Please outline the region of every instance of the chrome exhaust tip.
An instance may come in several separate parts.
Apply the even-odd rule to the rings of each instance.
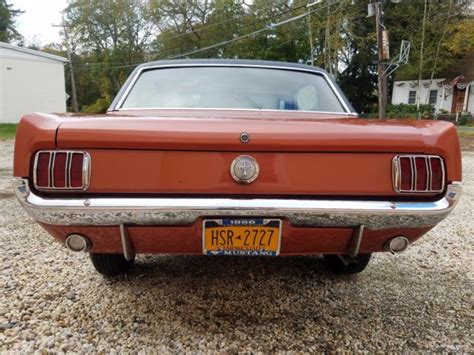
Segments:
[[[409,241],[407,237],[403,236],[397,236],[392,238],[385,243],[384,248],[385,250],[390,252],[393,254],[400,253],[404,251],[408,248],[409,244]]]
[[[66,238],[65,243],[66,247],[70,250],[76,252],[87,251],[91,246],[91,242],[85,237],[81,235],[77,234],[71,234]]]

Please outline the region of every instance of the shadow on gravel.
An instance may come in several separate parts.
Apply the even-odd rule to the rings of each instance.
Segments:
[[[289,257],[267,258],[230,257],[182,256],[164,257],[149,256],[140,258],[132,272],[125,276],[109,279],[106,283],[113,293],[121,294],[129,302],[128,306],[135,311],[137,321],[145,323],[168,319],[179,323],[180,330],[184,326],[192,333],[233,333],[236,328],[246,332],[256,327],[265,327],[264,334],[273,328],[302,331],[306,322],[318,322],[325,317],[338,317],[347,314],[346,306],[341,305],[341,299],[338,293],[346,291],[350,284],[364,277],[360,275],[344,276],[335,276],[324,270],[321,257]],[[355,293],[353,302],[359,297]]]

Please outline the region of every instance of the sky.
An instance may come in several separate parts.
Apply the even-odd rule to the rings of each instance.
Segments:
[[[59,24],[61,21],[61,12],[67,5],[67,0],[9,0],[8,3],[12,4],[14,9],[19,9],[24,11],[24,13],[18,16],[16,20],[17,28],[18,32],[25,37],[25,45],[34,44],[45,45],[54,42],[60,42],[60,28],[52,27],[52,24]]]

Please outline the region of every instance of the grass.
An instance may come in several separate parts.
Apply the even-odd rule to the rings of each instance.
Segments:
[[[458,126],[457,128],[459,136],[474,136],[474,126]]]
[[[10,124],[6,123],[4,124],[0,124],[0,140],[3,140],[14,139],[16,134],[17,126],[19,125],[15,124]]]

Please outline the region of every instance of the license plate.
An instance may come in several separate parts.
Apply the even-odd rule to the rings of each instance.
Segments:
[[[279,254],[281,237],[281,220],[277,219],[211,219],[203,221],[203,253],[206,255],[238,255],[261,256],[275,256]]]

